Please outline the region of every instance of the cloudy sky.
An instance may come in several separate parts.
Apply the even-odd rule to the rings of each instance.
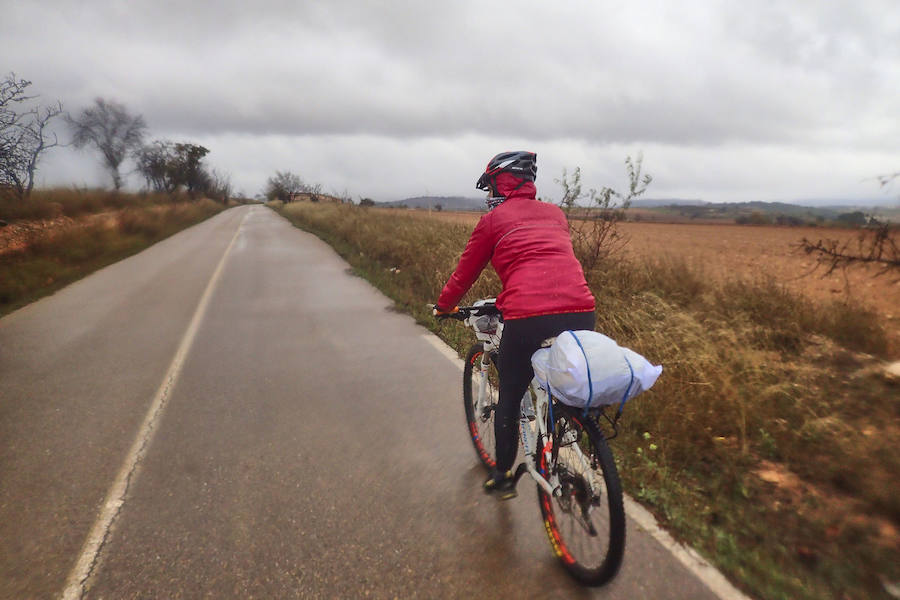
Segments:
[[[502,150],[525,149],[538,152],[538,193],[558,197],[561,169],[580,166],[588,186],[624,185],[624,157],[643,153],[645,170],[655,177],[647,197],[700,199],[708,201],[885,198],[874,175],[900,171],[900,4],[897,0],[685,1],[366,2],[362,0],[222,2],[151,0],[0,0],[0,70],[33,81],[31,90],[75,113],[98,97],[118,101],[147,120],[149,138],[196,142],[209,148],[208,165],[229,174],[236,188],[253,196],[276,170],[290,170],[326,190],[387,201],[415,195],[479,195],[473,185],[490,156]],[[39,173],[42,184],[109,184],[95,155],[64,147],[48,154]]]

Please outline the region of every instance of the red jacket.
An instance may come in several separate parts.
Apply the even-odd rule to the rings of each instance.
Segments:
[[[456,306],[490,260],[504,287],[496,302],[505,319],[517,319],[552,314],[594,311],[594,298],[586,282],[582,268],[573,251],[566,217],[559,207],[535,199],[536,189],[531,181],[516,189],[521,180],[507,173],[501,173],[497,178],[497,189],[508,199],[479,219],[455,270],[439,297],[437,305],[446,309]]]

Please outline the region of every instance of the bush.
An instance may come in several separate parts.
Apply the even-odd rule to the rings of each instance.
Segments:
[[[838,224],[846,226],[861,227],[868,224],[868,218],[862,211],[855,211],[853,212],[839,214],[835,219]]]
[[[72,217],[119,209],[130,206],[146,206],[159,203],[161,200],[158,196],[142,194],[137,195],[84,188],[55,188],[51,189],[35,190],[27,200],[0,199],[0,218],[10,221],[48,219],[63,216]]]
[[[755,211],[748,215],[741,215],[735,218],[735,223],[742,225],[768,225],[772,224],[771,216]]]

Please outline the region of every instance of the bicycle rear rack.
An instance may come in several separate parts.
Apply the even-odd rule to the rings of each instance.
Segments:
[[[589,414],[593,417],[602,433],[604,428],[601,426],[600,417],[603,417],[609,424],[613,431],[612,435],[608,436],[604,435],[605,440],[608,441],[617,437],[619,433],[618,424],[620,418],[622,414],[621,410],[617,411],[614,417],[610,417],[605,410],[606,407],[602,407],[590,411]]]

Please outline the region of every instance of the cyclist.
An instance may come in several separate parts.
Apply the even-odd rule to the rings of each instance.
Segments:
[[[518,423],[521,401],[533,376],[530,358],[545,339],[567,330],[593,330],[595,323],[595,302],[573,250],[566,217],[559,207],[536,199],[535,179],[537,170],[535,152],[502,152],[493,157],[476,183],[476,188],[488,192],[486,201],[489,211],[479,221],[469,239],[456,268],[441,293],[434,310],[436,316],[451,314],[490,260],[504,287],[495,302],[505,319],[497,367],[499,374],[499,398],[495,411],[496,467],[484,484],[485,491],[503,499],[514,498],[516,494],[512,469],[518,449]]]

